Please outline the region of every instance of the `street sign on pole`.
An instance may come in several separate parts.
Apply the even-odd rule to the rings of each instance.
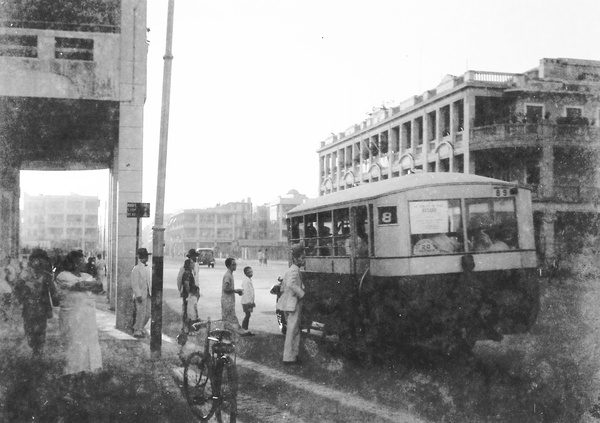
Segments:
[[[139,246],[140,219],[140,218],[145,217],[150,217],[150,203],[141,203],[127,202],[127,218],[137,218],[136,227],[136,235],[135,258],[135,264],[138,265],[138,260],[137,253]]]
[[[127,217],[135,217],[137,218],[150,217],[150,203],[143,203],[127,202]]]

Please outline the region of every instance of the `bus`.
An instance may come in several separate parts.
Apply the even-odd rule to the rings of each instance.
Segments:
[[[359,349],[370,349],[388,345],[423,344],[446,351],[471,349],[478,339],[501,340],[503,335],[528,332],[538,316],[540,297],[530,188],[517,184],[476,175],[459,173],[417,173],[353,187],[307,201],[287,212],[288,245],[301,244],[305,247],[306,264],[302,271],[305,288],[304,311],[307,321],[318,322],[326,334],[333,335]]]

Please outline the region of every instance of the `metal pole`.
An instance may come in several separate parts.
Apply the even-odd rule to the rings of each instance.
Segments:
[[[173,56],[171,51],[172,47],[174,0],[169,0],[168,8],[166,44],[165,54],[163,57],[164,63],[160,137],[155,216],[153,231],[152,283],[151,322],[151,335],[150,344],[151,358],[156,359],[161,358],[162,328],[162,308],[163,286],[164,254],[164,206],[166,171],[168,136],[169,110],[170,102],[171,70]]]
[[[140,223],[140,219],[139,214],[138,217],[136,219],[136,237],[135,256],[135,265],[139,264],[138,263],[138,257],[137,252],[139,248],[139,241]]]

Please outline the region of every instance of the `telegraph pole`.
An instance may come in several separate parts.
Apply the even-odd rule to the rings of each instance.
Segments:
[[[162,309],[163,287],[164,257],[164,206],[168,139],[168,130],[170,99],[172,56],[173,19],[174,11],[174,0],[169,0],[168,7],[166,43],[165,55],[163,57],[164,61],[163,84],[161,116],[159,153],[157,179],[155,219],[153,230],[152,287],[151,319],[151,335],[150,344],[151,358],[156,359],[161,358],[162,334]]]

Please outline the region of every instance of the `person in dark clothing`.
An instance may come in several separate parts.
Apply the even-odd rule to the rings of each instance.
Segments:
[[[24,308],[22,312],[25,334],[27,338],[28,344],[32,349],[33,358],[42,357],[46,339],[47,319],[52,318],[52,306],[51,297],[56,297],[56,291],[51,270],[51,262],[49,257],[45,251],[40,249],[34,249],[30,255],[27,267],[19,274],[15,287],[15,293],[17,298]]]
[[[98,277],[98,271],[96,265],[96,260],[94,256],[88,258],[87,263],[85,267],[84,272],[89,274],[95,278],[97,279]]]

